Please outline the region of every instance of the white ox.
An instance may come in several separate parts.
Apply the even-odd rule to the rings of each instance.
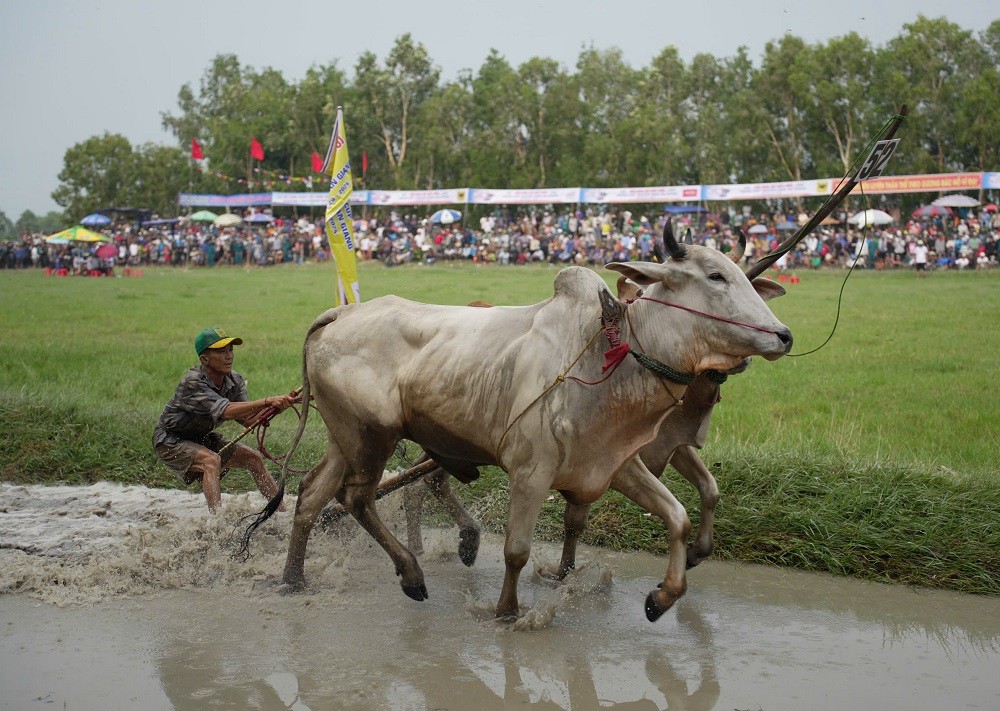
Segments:
[[[751,364],[748,357],[736,368],[725,374],[712,371],[701,372],[686,389],[682,402],[664,418],[654,441],[644,447],[638,455],[650,472],[659,475],[669,464],[698,490],[700,499],[699,526],[687,548],[687,568],[695,567],[713,552],[714,516],[719,499],[718,484],[696,451],[704,446],[715,405],[721,400],[721,384],[731,375],[741,373]],[[450,488],[449,474],[440,466],[405,488],[405,508],[407,527],[407,546],[417,555],[423,552],[420,520],[423,501],[427,493],[433,493],[458,526],[460,535],[459,558],[467,565],[473,565],[477,554],[480,532],[480,527]],[[564,516],[564,544],[560,562],[554,570],[545,570],[545,574],[561,580],[574,567],[579,539],[586,527],[590,506],[567,503]],[[618,298],[626,304],[631,303],[643,293],[622,275],[617,284]],[[783,295],[785,290],[774,282],[770,292],[760,287],[757,292],[766,300]],[[727,255],[739,265],[746,242],[741,240],[740,245]],[[414,463],[415,468],[428,459],[425,455]],[[626,476],[633,470],[627,466],[619,475]],[[481,301],[471,305],[490,306]]]
[[[499,465],[510,477],[510,509],[504,549],[506,572],[495,615],[507,618],[518,614],[517,581],[530,553],[532,532],[548,490],[557,490],[574,506],[589,505],[611,486],[665,522],[668,530],[669,560],[664,582],[646,598],[646,617],[655,621],[686,590],[684,549],[691,525],[683,507],[635,454],[654,439],[661,421],[682,399],[686,386],[662,375],[731,370],[752,354],[775,360],[790,350],[792,333],[773,315],[754,288],[769,291],[773,283],[761,278],[752,285],[735,264],[719,252],[698,246],[679,246],[668,231],[664,235],[672,258],[663,264],[636,262],[607,265],[647,289],[620,325],[622,343],[654,360],[654,371],[627,358],[603,383],[592,385],[571,380],[599,381],[608,345],[602,336],[602,298],[611,298],[601,277],[586,268],[570,267],[556,275],[554,297],[533,306],[481,308],[429,305],[390,296],[326,311],[310,327],[304,347],[304,399],[312,395],[328,429],[328,451],[320,463],[301,483],[282,581],[291,588],[304,586],[304,557],[309,534],[324,506],[335,496],[390,555],[406,595],[419,601],[428,597],[423,574],[413,554],[398,541],[378,517],[373,498],[386,462],[400,439],[412,439],[452,474],[474,476],[477,465]],[[308,409],[304,407],[295,444],[304,430]]]

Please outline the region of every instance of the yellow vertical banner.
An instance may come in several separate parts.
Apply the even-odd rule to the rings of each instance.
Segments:
[[[325,230],[338,273],[338,287],[340,304],[360,303],[360,290],[358,282],[353,220],[350,201],[353,190],[353,180],[343,120],[342,107],[338,107],[335,125],[323,167],[322,172],[329,175],[331,180],[325,216]]]

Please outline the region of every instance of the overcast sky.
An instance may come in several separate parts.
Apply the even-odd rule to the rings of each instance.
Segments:
[[[855,31],[881,46],[920,14],[933,18],[942,17],[976,34],[1000,16],[996,0],[843,0],[834,3],[811,0],[702,0],[684,3],[667,0],[463,0],[386,0],[366,2],[302,2],[298,0],[170,0],[0,0],[0,209],[15,221],[26,208],[41,214],[59,208],[52,199],[67,148],[103,132],[123,134],[134,145],[151,142],[174,144],[173,138],[161,129],[161,113],[176,112],[177,91],[187,82],[196,88],[215,54],[234,52],[245,66],[278,68],[289,81],[299,81],[309,66],[334,61],[351,77],[358,54],[371,49],[382,62],[397,37],[406,32],[425,45],[447,81],[463,69],[478,69],[491,48],[496,48],[514,67],[534,56],[553,58],[572,70],[582,47],[620,48],[629,64],[642,68],[667,45],[675,45],[686,61],[701,51],[725,58],[743,44],[757,63],[766,43],[788,32],[814,44]]]

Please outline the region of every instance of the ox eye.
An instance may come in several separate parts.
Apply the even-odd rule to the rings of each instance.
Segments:
[[[708,275],[709,280],[725,283],[727,280],[725,276],[721,273],[717,272],[714,272]]]

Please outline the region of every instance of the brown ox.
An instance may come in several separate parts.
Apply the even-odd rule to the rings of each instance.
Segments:
[[[601,384],[585,384],[600,380],[607,344],[602,342],[610,312],[601,305],[614,300],[600,276],[589,270],[573,266],[558,273],[553,297],[533,306],[480,308],[425,305],[390,296],[327,311],[310,326],[304,348],[304,400],[312,394],[328,430],[328,451],[321,462],[301,483],[283,579],[292,588],[305,585],[304,562],[308,537],[322,509],[335,496],[390,555],[406,595],[418,600],[428,597],[423,574],[414,555],[395,538],[378,516],[373,497],[387,460],[399,439],[411,439],[453,474],[472,477],[478,465],[500,465],[510,476],[510,509],[504,549],[505,576],[496,611],[498,618],[518,615],[517,581],[530,553],[532,531],[548,490],[557,490],[574,505],[590,505],[611,486],[667,525],[670,555],[664,582],[646,598],[647,617],[658,619],[686,590],[684,551],[691,524],[683,507],[635,455],[655,438],[660,423],[682,399],[688,379],[707,370],[729,371],[750,355],[779,359],[791,346],[791,332],[775,318],[755,289],[770,291],[773,283],[759,279],[752,285],[734,263],[715,250],[677,244],[668,228],[664,235],[671,257],[664,265],[640,262],[607,265],[646,289],[644,296],[629,307],[628,318],[619,321],[622,362]],[[304,407],[293,449],[305,426],[308,409]],[[637,358],[629,361],[622,350],[631,347]]]

